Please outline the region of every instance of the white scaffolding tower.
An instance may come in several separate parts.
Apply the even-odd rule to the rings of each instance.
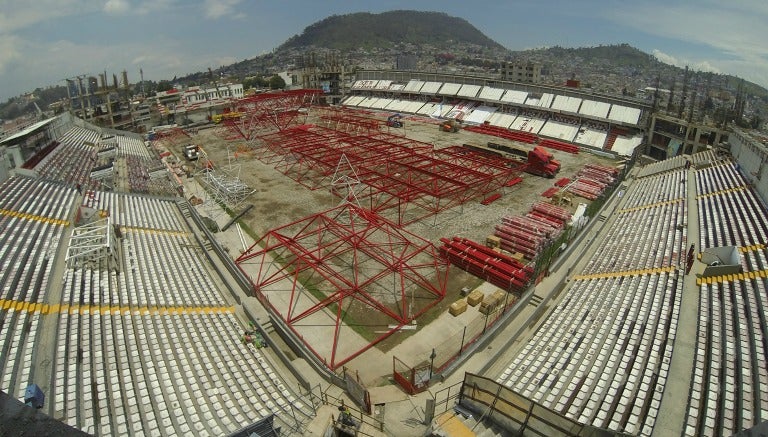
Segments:
[[[209,160],[208,155],[203,148],[199,148],[200,157],[199,155],[196,175],[199,177],[199,181],[204,191],[203,199],[205,203],[211,203],[216,205],[205,205],[205,210],[216,211],[222,209],[217,207],[225,206],[231,210],[237,210],[244,202],[255,190],[250,187],[239,178],[241,165],[235,163],[231,154],[228,150],[229,160],[228,165],[224,167],[214,167],[213,163]]]
[[[353,166],[343,152],[336,167],[331,183],[331,193],[341,197],[340,205],[348,203],[356,206],[361,207],[359,200],[357,195],[364,189],[364,184],[360,180]]]
[[[109,270],[119,271],[118,250],[115,232],[110,217],[106,217],[74,228],[67,250],[65,261],[69,268],[80,268],[99,269],[105,267]]]

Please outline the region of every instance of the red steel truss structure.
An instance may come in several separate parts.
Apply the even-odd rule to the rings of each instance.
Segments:
[[[385,122],[380,119],[365,116],[360,114],[360,112],[344,108],[332,107],[325,107],[320,110],[318,115],[320,120],[320,125],[334,130],[358,134],[365,133],[370,135],[378,132],[385,126]]]
[[[311,89],[302,89],[278,92],[257,94],[235,101],[233,110],[243,115],[238,119],[232,119],[221,122],[230,129],[231,134],[228,139],[243,139],[250,142],[259,134],[267,132],[283,130],[295,122],[298,116],[309,107],[317,103],[322,91]]]
[[[431,243],[398,227],[372,212],[347,204],[305,218],[270,231],[237,259],[236,264],[251,279],[255,294],[263,304],[280,317],[287,327],[330,369],[335,370],[416,319],[445,297],[449,264]],[[367,340],[350,327],[355,325],[368,331]]]
[[[360,206],[375,212],[400,226],[406,225],[474,200],[480,200],[493,191],[504,187],[521,173],[522,165],[517,161],[459,146],[437,149],[429,144],[378,131],[367,135],[357,135],[312,125],[303,125],[260,136],[259,141],[253,143],[254,156],[310,189],[331,189],[332,178],[344,156],[363,185],[361,191],[355,194]],[[333,193],[342,197],[346,193]]]
[[[189,134],[182,128],[178,127],[171,127],[173,128],[164,129],[156,132],[154,136],[154,140],[161,140],[166,139],[174,141],[182,137],[190,138]]]

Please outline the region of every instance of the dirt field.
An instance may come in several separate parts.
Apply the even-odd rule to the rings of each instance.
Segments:
[[[340,198],[330,193],[330,180],[324,181],[321,189],[311,190],[276,170],[273,164],[267,164],[242,151],[247,149],[242,141],[226,141],[228,134],[223,126],[200,130],[193,138],[178,138],[169,145],[175,155],[181,157],[182,146],[191,142],[201,145],[216,168],[238,177],[256,191],[233,212],[238,212],[249,204],[255,205],[240,221],[256,241],[270,230],[340,205]],[[534,203],[548,200],[540,195],[562,177],[573,178],[583,165],[589,162],[607,166],[619,164],[614,161],[585,152],[575,155],[557,151],[551,151],[562,166],[557,178],[550,179],[523,173],[523,182],[513,187],[501,189],[502,198],[485,207],[477,200],[405,226],[406,230],[427,240],[440,247],[440,239],[461,236],[483,243],[504,215],[526,214]],[[511,141],[462,130],[456,133],[440,132],[435,121],[427,119],[419,121],[409,116],[404,129],[390,129],[388,133],[431,144],[436,148],[458,146],[465,143],[484,145],[489,141],[512,146]],[[420,318],[421,326],[443,313],[450,304],[458,298],[460,289],[466,285],[475,286],[481,281],[453,267],[448,278],[446,298]],[[353,301],[347,302],[345,321],[363,337],[369,340],[374,337],[365,328],[380,329],[380,325],[392,321],[374,313]],[[391,337],[379,344],[379,350],[387,351],[415,332]],[[579,202],[588,203],[585,199],[575,197],[570,208],[573,212]],[[323,290],[317,290],[315,298],[322,298]],[[530,150],[531,145],[513,144]],[[314,122],[310,114],[307,123]],[[383,120],[387,117],[382,114],[378,117]],[[198,173],[197,179],[206,177]]]
[[[330,186],[312,191],[279,172],[271,165],[265,164],[250,155],[236,152],[243,146],[243,141],[226,141],[224,127],[200,130],[193,138],[178,140],[173,152],[181,157],[181,146],[191,141],[202,146],[216,167],[238,177],[245,183],[257,191],[244,202],[255,206],[242,221],[259,237],[269,230],[341,204],[341,198],[330,194]],[[513,187],[503,189],[501,199],[485,207],[478,202],[472,202],[406,226],[407,230],[438,245],[441,237],[463,236],[478,241],[483,241],[503,215],[525,214],[535,202],[548,200],[540,196],[542,192],[553,186],[554,181],[563,177],[573,178],[583,165],[590,162],[602,165],[617,165],[616,161],[585,152],[576,155],[554,150],[550,150],[562,166],[556,180],[522,173],[523,182]],[[434,120],[425,119],[422,123],[409,118],[404,129],[390,129],[388,132],[433,145],[437,148],[460,145],[465,143],[485,145],[488,141],[530,149],[531,146],[463,130],[456,133],[439,132]],[[586,199],[576,197],[570,209],[574,211],[578,202],[589,203]]]

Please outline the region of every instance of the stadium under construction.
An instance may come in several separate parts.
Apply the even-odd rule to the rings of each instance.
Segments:
[[[0,375],[3,405],[29,405],[3,408],[0,429],[104,435],[540,435],[686,435],[734,435],[768,420],[767,212],[766,145],[757,137],[737,128],[678,139],[647,102],[560,88],[418,72],[362,71],[338,105],[327,105],[322,90],[303,89],[230,97],[216,121],[190,129],[170,125],[143,135],[96,126],[69,113],[38,122],[0,142]]]

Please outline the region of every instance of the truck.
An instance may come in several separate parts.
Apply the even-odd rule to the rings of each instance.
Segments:
[[[527,163],[524,170],[528,173],[549,178],[554,178],[561,166],[559,161],[555,160],[552,154],[545,149],[537,145],[534,149],[528,152]]]
[[[454,133],[459,131],[461,128],[461,121],[454,119],[447,119],[440,122],[439,126],[439,130],[443,132],[450,132]]]

